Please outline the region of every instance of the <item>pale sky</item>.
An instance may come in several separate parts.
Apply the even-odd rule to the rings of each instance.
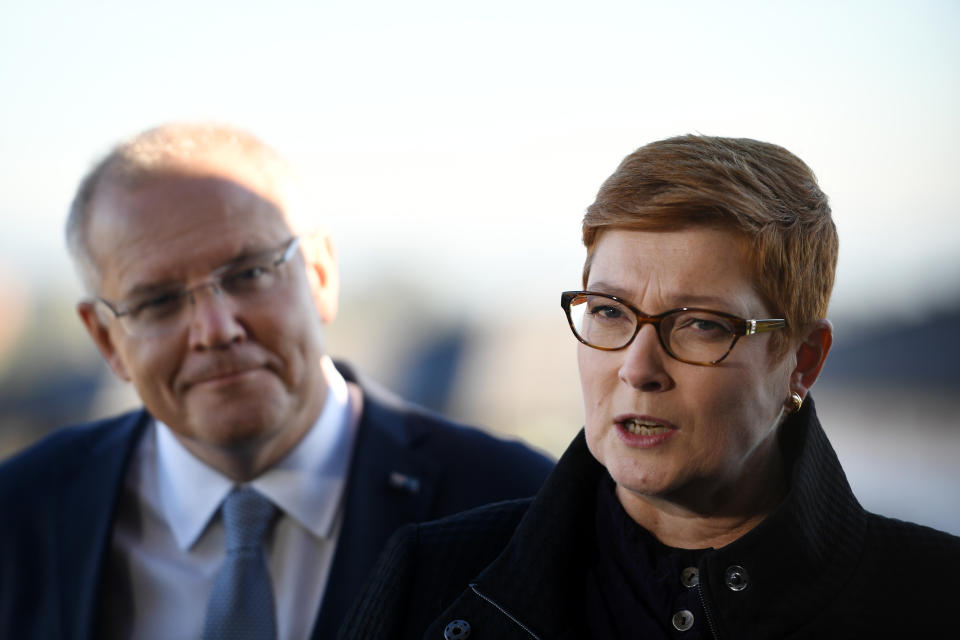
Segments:
[[[559,291],[578,287],[582,258],[578,223],[601,183],[625,155],[647,142],[687,132],[757,138],[785,146],[812,166],[831,201],[842,244],[832,312],[840,345],[871,317],[916,316],[960,303],[960,6],[957,0],[754,2],[535,1],[261,1],[0,0],[0,287],[18,282],[21,296],[49,290],[67,316],[79,292],[62,243],[62,223],[77,182],[93,161],[120,139],[172,119],[221,120],[250,129],[290,158],[313,194],[317,219],[333,229],[340,252],[344,293],[385,323],[469,313],[475,322],[504,309],[557,336],[556,346],[490,341],[481,355],[500,347],[497,381],[505,361],[541,393],[499,407],[495,391],[512,389],[513,383],[487,380],[464,395],[522,422],[536,408],[574,415],[573,345],[558,310]],[[956,471],[950,464],[930,464],[938,451],[946,461],[957,450],[953,404],[928,435],[920,435],[908,402],[885,396],[869,407],[897,407],[859,431],[836,429],[838,449],[866,505],[960,532],[955,513]],[[862,405],[848,404],[842,388],[831,405],[828,387],[821,413],[836,424],[862,424]],[[364,362],[385,343],[371,336],[337,353]],[[557,372],[569,352],[569,391],[541,382]],[[6,286],[4,320],[17,329],[17,291]],[[83,335],[79,321],[38,339],[45,343]],[[543,424],[579,424],[548,412]],[[391,286],[407,294],[385,301]],[[493,419],[477,409],[469,420]],[[368,330],[354,314],[348,321]]]
[[[841,238],[841,257],[833,312],[843,315],[955,304],[960,280],[958,203],[960,199],[960,4],[954,0],[917,2],[590,2],[306,2],[76,2],[0,0],[0,267],[36,286],[72,281],[60,229],[73,189],[87,166],[116,141],[165,120],[221,119],[248,128],[288,155],[314,193],[318,217],[336,231],[347,290],[359,291],[381,280],[415,281],[433,306],[474,305],[486,295],[530,296],[533,307],[555,308],[558,291],[577,286],[582,256],[578,221],[600,185],[624,155],[648,141],[686,132],[753,137],[784,145],[811,165],[831,199]]]

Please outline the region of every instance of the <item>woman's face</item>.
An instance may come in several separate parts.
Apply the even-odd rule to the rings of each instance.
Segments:
[[[790,378],[796,358],[792,352],[774,361],[768,348],[770,333],[741,337],[729,355],[716,366],[697,366],[674,360],[663,350],[653,325],[643,325],[632,343],[621,351],[603,351],[579,344],[578,359],[585,409],[587,445],[595,458],[605,466],[617,484],[621,500],[666,501],[699,512],[720,512],[746,495],[762,493],[761,486],[778,481],[780,471],[775,432],[790,390]],[[770,318],[771,313],[751,284],[751,278],[741,256],[742,241],[732,232],[706,228],[693,228],[676,231],[607,230],[602,233],[594,250],[587,289],[624,298],[649,316],[680,307],[699,307],[733,314],[745,318]]]

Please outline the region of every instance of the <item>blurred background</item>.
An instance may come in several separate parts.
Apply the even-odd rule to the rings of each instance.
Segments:
[[[858,497],[870,509],[960,533],[960,428],[956,410],[960,388],[960,117],[960,2],[944,1],[681,2],[381,1],[186,2],[0,0],[0,444],[2,459],[55,427],[138,405],[130,389],[112,379],[73,313],[80,289],[64,250],[62,225],[73,190],[88,166],[120,139],[170,119],[214,119],[247,127],[290,158],[310,190],[318,220],[332,228],[340,251],[344,299],[340,317],[328,332],[329,350],[396,391],[460,419],[516,436],[558,455],[582,424],[574,344],[559,307],[559,291],[577,287],[583,259],[578,222],[602,181],[625,155],[646,142],[685,132],[751,137],[783,144],[813,167],[830,198],[842,241],[832,314],[836,346],[813,396]]]

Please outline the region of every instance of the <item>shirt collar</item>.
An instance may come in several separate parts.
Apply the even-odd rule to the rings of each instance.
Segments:
[[[356,411],[351,411],[351,402],[347,384],[329,357],[323,356],[321,367],[328,389],[322,411],[313,426],[289,453],[269,469],[251,482],[252,486],[269,498],[286,514],[317,537],[327,538],[331,535],[337,511],[343,495],[356,429]],[[181,550],[187,550],[195,544],[227,495],[235,485],[232,480],[198,459],[183,446],[164,423],[157,421],[157,482],[161,509]]]

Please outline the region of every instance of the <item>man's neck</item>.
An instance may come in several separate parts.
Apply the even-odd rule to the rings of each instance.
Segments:
[[[249,482],[261,475],[294,449],[314,424],[316,417],[312,420],[304,420],[302,425],[279,431],[266,438],[223,445],[211,445],[174,433],[181,445],[197,458],[237,483]]]

